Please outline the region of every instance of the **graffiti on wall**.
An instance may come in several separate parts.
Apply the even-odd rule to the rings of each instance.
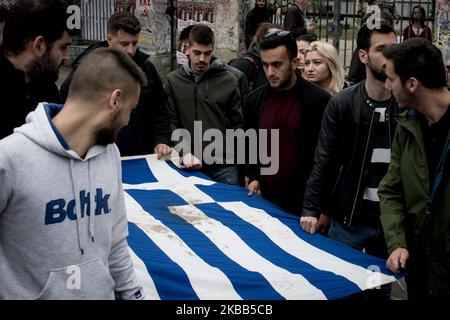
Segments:
[[[204,24],[208,26],[214,31],[214,24],[213,24],[215,17],[214,2],[211,0],[196,1],[194,0],[188,1],[177,1],[177,11],[178,15],[177,20],[177,31],[178,37],[182,30],[187,27],[191,25],[200,24],[198,23]],[[188,60],[185,54],[181,43],[178,43],[177,50],[177,64],[185,64]]]
[[[238,24],[236,24],[237,15],[239,11],[238,5],[238,1],[218,0],[216,2],[216,10],[222,14],[217,14],[215,24],[222,27],[215,33],[216,39],[216,46],[217,48],[233,50],[234,51],[238,48],[239,42],[239,31]]]
[[[447,0],[438,0],[436,4],[437,9],[436,12],[436,44],[439,48],[448,50],[450,43],[450,34],[449,9],[449,4]]]
[[[166,14],[166,1],[162,0],[136,0],[135,3],[134,13],[139,20],[142,26],[139,41],[139,48],[144,52],[151,55],[163,54],[170,52],[171,39],[170,38],[171,33],[169,17]]]

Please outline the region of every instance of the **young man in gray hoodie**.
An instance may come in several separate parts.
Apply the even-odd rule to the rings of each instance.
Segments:
[[[91,54],[81,63],[74,76],[64,108],[60,105],[43,103],[27,116],[26,124],[16,129],[13,134],[0,141],[0,299],[115,299],[143,299],[143,292],[136,280],[126,238],[128,234],[127,221],[121,177],[121,167],[119,153],[114,141],[119,130],[129,121],[130,113],[138,102],[141,85],[145,85],[145,78],[142,72],[127,54],[111,49],[99,49]]]

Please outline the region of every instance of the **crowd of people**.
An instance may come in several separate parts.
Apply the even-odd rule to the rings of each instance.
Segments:
[[[377,29],[362,25],[358,33],[355,55],[361,70],[358,81],[347,81],[336,48],[318,39],[306,19],[307,0],[299,0],[287,11],[284,27],[273,24],[265,12],[267,1],[257,1],[246,25],[248,51],[226,64],[214,55],[215,42],[214,31],[202,24],[191,26],[181,32],[180,37],[188,62],[169,73],[163,83],[149,57],[138,49],[140,23],[133,14],[126,12],[115,13],[108,20],[106,40],[88,47],[72,64],[72,71],[59,89],[55,83],[61,63],[67,59],[73,32],[67,27],[67,9],[61,0],[19,0],[6,15],[0,56],[0,92],[3,106],[9,110],[0,121],[0,299],[61,299],[143,299],[144,293],[134,274],[127,244],[127,222],[121,178],[120,156],[156,153],[160,159],[172,157],[185,170],[199,170],[217,182],[243,186],[249,197],[258,194],[299,218],[299,228],[309,233],[317,232],[364,252],[387,260],[387,266],[394,274],[407,269],[408,299],[450,297],[450,58],[445,64],[441,51],[428,40],[415,35],[399,44],[388,13]],[[225,138],[228,131],[276,131],[277,135],[257,135],[256,149],[275,150],[278,161],[276,173],[264,174],[271,161],[260,157],[254,162],[249,161],[251,146],[245,143],[242,149],[214,153],[213,161],[204,157],[208,144],[202,138],[209,129]],[[389,299],[391,287],[385,284],[381,289],[363,293],[363,298]],[[81,270],[90,276],[80,278],[82,291],[66,285],[66,279]],[[179,143],[180,132],[187,132],[192,139]],[[421,30],[418,10],[416,24],[407,34]],[[236,161],[240,152],[245,154],[243,163]]]

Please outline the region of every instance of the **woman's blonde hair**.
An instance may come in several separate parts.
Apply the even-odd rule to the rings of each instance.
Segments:
[[[305,50],[305,59],[307,53],[310,52],[316,51],[318,54],[324,61],[327,65],[330,71],[331,75],[331,81],[329,86],[328,91],[334,94],[342,90],[344,86],[344,69],[338,55],[337,51],[334,46],[328,43],[320,41],[315,41],[311,43],[309,48]]]

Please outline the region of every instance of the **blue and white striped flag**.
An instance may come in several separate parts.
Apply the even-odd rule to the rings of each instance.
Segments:
[[[299,218],[283,211],[274,205],[258,196],[248,197],[245,189],[239,187],[215,183],[201,173],[181,170],[170,162],[159,161],[153,156],[124,158],[122,162],[123,179],[129,224],[129,242],[138,278],[143,286],[148,299],[168,299],[173,300],[210,299],[214,300],[243,299],[261,300],[270,299],[335,299],[397,280],[385,267],[385,261],[355,250],[317,234],[311,235],[302,231],[299,225]]]

